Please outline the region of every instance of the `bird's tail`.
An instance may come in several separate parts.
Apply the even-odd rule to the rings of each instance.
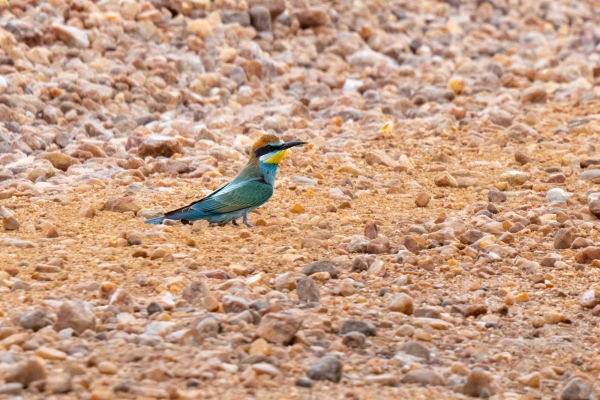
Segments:
[[[163,216],[159,217],[158,217],[146,220],[145,223],[150,224],[160,224],[164,221],[165,217]]]

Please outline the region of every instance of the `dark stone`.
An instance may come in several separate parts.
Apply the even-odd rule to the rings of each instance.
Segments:
[[[307,373],[308,377],[313,380],[318,381],[322,381],[327,380],[336,383],[340,383],[342,376],[342,364],[340,360],[333,356],[324,356],[312,365]]]
[[[338,274],[336,271],[332,262],[328,260],[321,260],[305,265],[303,269],[302,268],[302,273],[307,276],[320,272],[329,272],[331,279],[338,279]]]
[[[155,302],[151,302],[147,307],[147,309],[148,315],[152,315],[156,313],[160,313],[164,311],[164,308],[159,303]]]
[[[350,332],[358,332],[363,334],[366,336],[376,336],[377,332],[376,328],[373,324],[361,321],[355,320],[346,320],[343,324],[338,333],[341,337],[342,336]]]
[[[320,294],[318,286],[312,278],[306,278],[298,281],[296,289],[298,296],[299,300],[306,303],[318,303],[320,300]]]
[[[491,202],[506,202],[507,198],[505,194],[497,190],[490,190],[488,193],[488,200]]]

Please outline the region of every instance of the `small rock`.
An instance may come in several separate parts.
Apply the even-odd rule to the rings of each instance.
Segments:
[[[322,9],[318,8],[310,8],[299,11],[294,14],[298,20],[302,29],[312,28],[325,25],[329,23],[329,17],[326,11]]]
[[[77,28],[72,26],[56,24],[53,25],[54,33],[57,37],[68,45],[74,47],[85,49],[90,46],[90,42],[86,31]]]
[[[348,243],[347,248],[349,252],[356,253],[367,253],[368,249],[369,241],[363,238],[355,238]]]
[[[306,303],[318,303],[320,300],[320,296],[319,289],[317,285],[313,279],[309,278],[306,278],[298,281],[296,290],[300,301]]]
[[[93,306],[78,299],[68,300],[63,302],[58,311],[57,318],[54,328],[57,331],[68,328],[72,328],[78,333],[82,333],[87,329],[94,330],[96,323]]]
[[[557,202],[564,202],[570,198],[570,194],[564,191],[563,189],[559,188],[553,188],[548,191],[546,196],[546,200],[550,203]]]
[[[407,315],[412,315],[414,306],[413,303],[413,299],[405,293],[396,293],[391,299],[389,303],[388,307],[391,311],[400,312]]]
[[[400,349],[405,353],[413,356],[422,358],[426,360],[429,360],[431,356],[431,351],[421,344],[415,341],[409,341]],[[411,335],[402,335],[405,336],[413,336]],[[413,331],[414,333],[414,328]]]
[[[417,196],[415,200],[415,203],[417,207],[426,207],[430,201],[431,197],[428,193],[424,192],[420,192]]]
[[[488,193],[488,200],[491,202],[506,202],[507,198],[505,194],[497,190],[490,190]]]
[[[373,324],[361,321],[355,320],[346,320],[343,324],[338,332],[339,335],[342,336],[350,332],[355,332],[353,331],[359,332],[367,336],[376,336],[377,332],[376,328]]]
[[[588,247],[578,253],[575,257],[575,262],[582,264],[588,264],[592,263],[592,261],[600,259],[600,247]]]
[[[443,378],[433,370],[425,368],[421,369],[411,370],[402,378],[401,382],[405,384],[415,384],[423,386],[442,386],[445,384]]]
[[[567,383],[564,387],[561,393],[561,400],[593,400],[594,398],[590,382],[582,378],[578,377],[575,377],[570,380]]]
[[[314,384],[312,380],[308,378],[304,377],[300,378],[295,382],[295,384],[296,386],[306,388],[312,388]]]
[[[145,140],[138,148],[138,156],[142,158],[149,156],[155,157],[155,158],[160,156],[168,158],[172,157],[176,153],[182,154],[183,148],[180,142],[176,138],[156,135],[152,135]]]
[[[271,21],[271,16],[269,10],[263,6],[257,5],[250,8],[250,15],[252,26],[255,28],[257,32],[270,31],[272,30]]]
[[[0,394],[7,395],[19,395],[23,389],[23,384],[19,382],[14,382],[10,383],[7,383],[1,386],[0,387]]]
[[[472,316],[476,317],[487,313],[487,306],[484,304],[479,303],[477,304],[472,304],[467,306],[463,308],[462,313],[466,318]]]
[[[3,215],[2,220],[3,228],[8,231],[18,230],[20,226],[20,224],[16,218],[11,214],[7,215]]]
[[[84,218],[93,218],[95,215],[95,207],[89,204],[84,204],[80,209],[78,213],[78,216]]]
[[[277,291],[287,290],[291,291],[295,289],[297,285],[294,273],[290,272],[285,272],[287,273],[280,274],[275,277],[275,287]]]
[[[457,187],[458,183],[454,177],[453,177],[449,172],[445,171],[434,177],[434,183],[439,187]]]
[[[300,204],[296,203],[290,210],[290,212],[297,214],[301,214],[306,212],[305,208]]]
[[[122,213],[129,212],[137,213],[141,208],[141,207],[135,198],[131,197],[112,197],[107,199],[103,207],[103,211],[109,211]]]
[[[46,378],[46,370],[43,361],[37,357],[33,356],[11,367],[7,372],[4,379],[8,383],[20,383],[26,388],[33,382],[41,380]]]
[[[336,271],[332,262],[328,260],[320,260],[309,264],[305,265],[302,270],[302,274],[309,276],[319,272],[328,272],[332,279],[338,279],[338,274]]]
[[[31,311],[23,313],[20,318],[20,322],[21,326],[25,329],[30,329],[34,331],[37,331],[45,327],[54,324],[49,314],[47,309],[43,307],[39,307]]]
[[[524,184],[530,178],[528,173],[520,171],[513,170],[509,170],[500,175],[499,180],[501,182],[506,182],[512,186],[519,186]]]
[[[378,229],[377,224],[373,221],[368,221],[365,228],[364,236],[369,239],[376,239],[378,235]]]
[[[492,382],[490,375],[486,373],[483,369],[479,368],[474,368],[467,376],[466,381],[462,388],[462,393],[477,398],[488,398],[493,395]]]
[[[238,296],[226,295],[220,300],[226,313],[239,313],[248,309],[248,303],[242,298]]]
[[[353,331],[355,332],[350,332],[344,335],[342,341],[342,343],[346,346],[350,348],[363,348],[365,344],[366,340],[366,336],[363,334],[359,332]]]
[[[523,165],[527,164],[531,162],[531,160],[528,156],[523,153],[519,151],[516,151],[515,154],[515,161],[516,161],[522,165]]]
[[[560,228],[556,233],[554,240],[554,249],[567,249],[571,247],[572,243],[572,233],[570,229],[564,228]]]
[[[102,361],[97,364],[97,368],[100,373],[108,375],[115,375],[118,371],[118,369],[117,365],[112,362],[108,361]]]
[[[390,246],[389,239],[386,237],[381,235],[375,239],[370,241],[367,245],[367,253],[372,254],[388,254],[390,251]]]
[[[43,347],[38,348],[34,353],[34,355],[43,359],[52,360],[64,360],[67,358],[67,354],[62,351],[43,346]]]
[[[325,356],[320,358],[317,362],[313,363],[307,373],[307,376],[311,379],[317,381],[322,381],[327,380],[336,383],[340,383],[342,376],[342,365],[341,361],[337,358],[333,356]]]
[[[335,292],[337,295],[346,297],[354,295],[356,293],[356,289],[350,279],[344,279],[336,289]]]
[[[589,203],[589,210],[596,218],[600,218],[600,198],[599,200],[595,200]]]
[[[255,334],[271,343],[282,345],[287,345],[292,341],[302,322],[301,318],[296,316],[284,313],[269,313],[262,318]]]

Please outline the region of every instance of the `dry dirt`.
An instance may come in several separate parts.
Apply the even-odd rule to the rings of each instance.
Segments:
[[[13,399],[459,399],[476,398],[589,400],[600,396],[598,342],[600,307],[600,153],[597,148],[600,131],[600,3],[580,1],[476,1],[153,0],[0,1],[0,269],[0,398]],[[255,227],[209,226],[205,223],[148,225],[144,220],[193,202],[231,179],[244,167],[252,142],[265,132],[310,143],[290,151],[280,167],[274,197],[248,217]]]

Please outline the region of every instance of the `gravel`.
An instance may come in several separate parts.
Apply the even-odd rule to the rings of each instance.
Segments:
[[[5,397],[152,398],[304,398],[395,398],[514,397],[590,399],[595,395],[600,290],[596,284],[600,259],[600,156],[598,152],[600,61],[597,29],[600,17],[591,4],[576,0],[567,5],[535,0],[524,7],[509,7],[499,2],[458,2],[378,1],[328,2],[279,0],[215,1],[14,1],[0,1],[0,251],[4,260],[0,269],[0,394]],[[245,166],[253,142],[265,132],[309,143],[291,150],[279,167],[274,198],[248,216],[254,228],[167,222],[148,226],[144,221],[191,203],[228,182]]]

